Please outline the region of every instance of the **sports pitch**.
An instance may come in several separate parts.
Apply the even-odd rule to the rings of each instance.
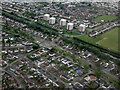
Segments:
[[[119,28],[118,30],[118,27],[117,27],[113,29],[109,31],[108,31],[103,34],[100,35],[95,38],[87,37],[89,36],[85,36],[75,37],[77,38],[90,43],[93,44],[95,44],[96,46],[96,44],[103,47],[104,48],[108,49],[115,52],[118,52],[118,33],[120,34],[120,31],[118,32]]]
[[[118,51],[118,27],[117,27],[113,29],[97,37],[100,38],[102,39],[98,41],[97,40],[96,44],[100,45],[113,51],[119,52]]]
[[[104,15],[102,16],[100,16],[94,19],[95,21],[99,21],[103,20],[108,21],[112,21],[117,19],[117,16]]]

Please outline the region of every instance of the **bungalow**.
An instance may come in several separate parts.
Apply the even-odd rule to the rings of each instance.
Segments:
[[[34,77],[33,76],[28,75],[26,76],[30,79]]]
[[[9,46],[9,44],[5,44],[5,46]]]
[[[67,64],[69,66],[67,67],[72,67],[73,65],[73,63],[71,62]]]
[[[98,59],[97,57],[94,62],[96,62],[100,61],[99,57]]]
[[[17,44],[17,46],[22,46],[22,44]]]
[[[15,53],[19,52],[19,50],[15,49],[17,50],[14,50]]]
[[[56,54],[52,53],[54,54],[49,54],[49,56],[54,56]]]
[[[59,85],[57,83],[53,82],[53,86],[55,86],[59,87]]]
[[[60,75],[60,78],[64,78],[65,80],[69,81],[73,78],[67,75]]]
[[[109,63],[104,63],[103,65],[105,68],[108,67]]]
[[[12,57],[18,59],[18,56],[14,56]]]
[[[5,51],[2,50],[2,54],[3,53],[7,54],[7,51],[3,50]]]
[[[89,77],[85,77],[84,79],[89,82],[92,81],[96,81],[97,77],[93,76],[87,76]]]
[[[11,38],[9,39],[13,41],[14,39],[15,38]]]
[[[20,49],[21,52],[26,51],[24,49]]]
[[[4,39],[5,43],[7,43],[5,42],[9,39],[5,38],[7,39]]]
[[[83,85],[77,82],[73,87],[73,88],[77,90],[81,90],[83,87]]]

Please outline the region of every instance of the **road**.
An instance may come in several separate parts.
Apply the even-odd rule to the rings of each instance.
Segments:
[[[99,29],[99,30],[102,30],[103,28],[107,28],[108,26],[111,26],[112,24],[117,23],[118,21],[115,21],[110,24],[110,23],[106,23],[104,25],[96,26],[97,27],[91,28],[91,29],[87,29],[88,31],[94,31],[94,30],[98,30]],[[68,36],[68,37],[79,37],[84,35],[68,35],[68,34],[64,34],[64,36]],[[102,27],[104,27],[102,28]],[[110,25],[109,24],[110,24]]]
[[[53,42],[49,42],[51,41],[44,40],[38,37],[35,37],[36,41],[41,41],[42,43],[43,44],[39,43],[38,43],[40,46],[47,47],[47,48],[53,46],[59,48],[61,50],[62,50],[66,51],[70,53],[70,51],[64,49]],[[18,60],[19,61],[24,58],[28,58],[25,56],[32,54],[32,53],[37,51],[38,50],[40,49],[37,49],[37,50],[31,52],[24,55],[15,61],[3,68],[4,69],[5,69],[10,66],[14,65],[14,62],[15,64]],[[89,65],[90,65],[91,63],[92,67],[97,68],[94,64],[83,58],[78,58],[81,56],[77,55],[74,55],[76,58],[81,60]],[[65,85],[68,89],[69,85],[69,84],[60,79],[60,78],[49,72],[46,73],[49,73],[53,78],[57,78],[57,80],[58,80],[64,84],[65,84]],[[103,72],[109,76],[115,79],[116,80],[118,80],[115,76],[111,74],[107,71],[106,70],[102,70],[102,72]],[[13,73],[9,72],[17,81],[19,83],[20,87],[23,87],[24,89],[23,83],[22,85],[21,81],[18,80],[18,79]],[[41,67],[42,70],[45,71],[47,71],[45,69]],[[75,78],[74,80],[77,79],[79,78]],[[74,82],[75,81],[71,82],[74,83]],[[7,70],[6,72],[8,72]]]
[[[61,50],[64,50],[66,53],[66,51],[70,53],[70,51],[64,49],[58,45],[54,43],[54,41],[51,41],[53,42],[46,40],[40,38],[42,37],[38,36],[36,36],[34,37],[36,41],[41,41],[42,43],[43,44],[37,43],[41,46],[49,47],[53,46],[56,47]],[[89,65],[93,65],[91,66],[94,67],[96,70],[97,68],[97,66],[96,66],[91,62],[83,58],[79,58],[80,56],[79,55],[75,55],[76,58],[81,60]],[[118,80],[116,76],[112,75],[110,72],[106,72],[106,70],[101,70],[104,71],[105,75],[106,73],[107,75],[115,80]],[[108,75],[108,73],[109,73],[109,74]],[[113,76],[115,77],[112,77]]]
[[[54,82],[57,81],[57,80],[63,83],[63,84],[65,84],[66,87],[67,89],[69,87],[69,84],[60,79],[59,77],[56,76],[54,74],[47,71],[47,72],[45,68],[42,67],[41,65],[40,69],[41,69],[42,74],[46,75],[48,77],[52,78],[52,80],[54,80]],[[34,63],[33,62],[31,62],[33,66]],[[29,58],[26,57],[29,60]],[[36,66],[36,68],[39,68]],[[56,78],[56,80],[54,78]],[[48,75],[48,74],[50,74]],[[51,75],[49,76],[49,75]],[[45,71],[45,72],[44,71]],[[47,74],[46,74],[47,73]],[[51,77],[50,76],[51,76]]]
[[[25,88],[25,87],[22,82],[22,81],[17,78],[17,76],[16,76],[11,72],[5,69],[8,67],[13,65],[17,62],[21,60],[26,57],[28,57],[26,56],[32,54],[32,53],[37,51],[38,50],[40,49],[37,49],[33,51],[22,56],[8,65],[2,68],[5,72],[9,73],[10,75],[14,77],[20,86],[20,87]]]
[[[5,72],[11,75],[17,82],[19,86],[19,88],[21,88],[25,90],[25,86],[23,85],[23,81],[17,77],[14,73],[7,70],[7,72],[5,69]]]
[[[1,48],[6,49],[17,48],[25,48],[27,46],[11,46],[9,47],[3,47]]]
[[[114,80],[118,81],[118,78],[110,73],[110,72],[105,69],[101,71],[103,72],[114,79]]]
[[[72,35],[64,34],[64,36],[71,37],[79,37],[84,35]]]
[[[29,53],[27,53],[14,61],[6,66],[2,68],[5,69],[10,66],[15,65],[13,64],[21,60],[27,56],[28,55],[32,54],[34,52],[38,51],[40,49],[35,49],[37,50],[32,51]]]
[[[43,41],[44,41],[44,45],[51,47],[52,46],[59,48],[57,49],[64,50],[66,53],[66,51],[70,53],[70,51],[64,49],[53,42],[51,42],[46,40],[41,40]],[[81,56],[77,55],[73,55],[78,59],[81,60],[89,65],[93,65],[91,66],[96,69],[99,68],[91,62],[86,59],[82,58],[83,57],[79,58]],[[118,78],[117,77],[113,75],[109,72],[103,69],[101,71],[106,74],[110,77],[114,79],[114,80],[118,80]],[[37,37],[33,37],[38,41],[40,41],[41,39]],[[71,55],[72,55],[72,54],[71,53]]]
[[[53,46],[59,48],[61,50],[65,50],[63,51],[71,52],[69,51],[64,49],[57,45],[53,42],[48,41],[44,40],[43,43],[45,44],[38,44],[41,46],[49,47]],[[97,67],[92,63],[82,58],[79,58],[79,56],[75,55],[75,57],[81,60],[89,65],[90,64],[95,68]],[[20,58],[10,64],[5,67],[4,68],[4,69],[8,67],[13,65],[15,62],[19,61],[23,58],[25,57],[31,53],[32,53],[34,52],[30,52],[29,54],[23,55],[24,56]],[[103,72],[109,76],[115,79],[115,80],[118,79],[105,70],[102,70],[102,72]],[[35,37],[38,42],[40,39]],[[37,50],[36,49],[36,51],[37,51]]]
[[[58,48],[58,49],[62,50],[66,52],[66,50],[69,54],[71,52],[69,51],[65,49],[64,49],[53,42],[52,42],[45,40],[44,41],[42,40],[44,44],[42,45],[49,47],[53,46]],[[81,56],[77,55],[74,55],[76,58],[81,60],[89,65],[91,64],[94,68],[98,68],[96,66],[83,58],[78,58]],[[41,38],[35,37],[34,37],[37,41],[41,41]],[[73,55],[72,53],[71,55]]]
[[[45,71],[51,75],[52,77],[57,79],[56,82],[57,80],[61,82],[65,85],[66,88],[70,87],[69,86],[69,84],[65,82],[58,77],[56,76],[52,73],[48,72],[43,68],[41,66],[41,69]]]

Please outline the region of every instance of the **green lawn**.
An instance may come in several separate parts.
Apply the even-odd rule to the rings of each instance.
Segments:
[[[49,24],[49,21],[46,21],[42,19],[37,20],[43,23],[48,24]]]
[[[118,28],[117,27],[107,32],[106,33],[99,36],[97,37],[99,38],[103,38],[95,43],[98,44],[102,46],[111,50],[119,52],[118,51]]]
[[[77,37],[77,38],[90,43],[95,43],[94,39],[90,37],[86,36],[79,36],[81,37]]]
[[[81,35],[79,33],[75,32],[67,32],[64,34],[73,35]]]
[[[95,38],[92,38],[87,36],[83,36],[77,37],[77,38],[90,43],[92,44],[96,44],[102,46],[104,48],[106,48],[116,52],[118,52],[118,27],[117,27],[113,29]],[[119,33],[120,33],[120,32],[119,31]]]
[[[117,16],[104,15],[102,16],[100,16],[94,19],[95,21],[99,21],[103,20],[108,21],[112,21],[117,19]]]
[[[62,29],[66,31],[67,30],[67,26],[62,26],[64,27],[60,26],[59,25],[60,29]]]

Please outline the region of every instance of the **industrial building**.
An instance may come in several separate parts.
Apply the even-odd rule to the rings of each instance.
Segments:
[[[79,27],[79,31],[82,32],[84,32],[86,27],[84,24],[81,24]]]
[[[55,24],[55,18],[53,17],[52,16],[49,20],[50,25],[51,24]]]
[[[70,30],[74,29],[73,28],[73,23],[68,23],[67,25],[67,29]]]
[[[44,16],[44,20],[48,21],[50,19],[50,15],[49,14],[45,14]]]
[[[61,19],[60,22],[60,26],[66,26],[66,19]]]

